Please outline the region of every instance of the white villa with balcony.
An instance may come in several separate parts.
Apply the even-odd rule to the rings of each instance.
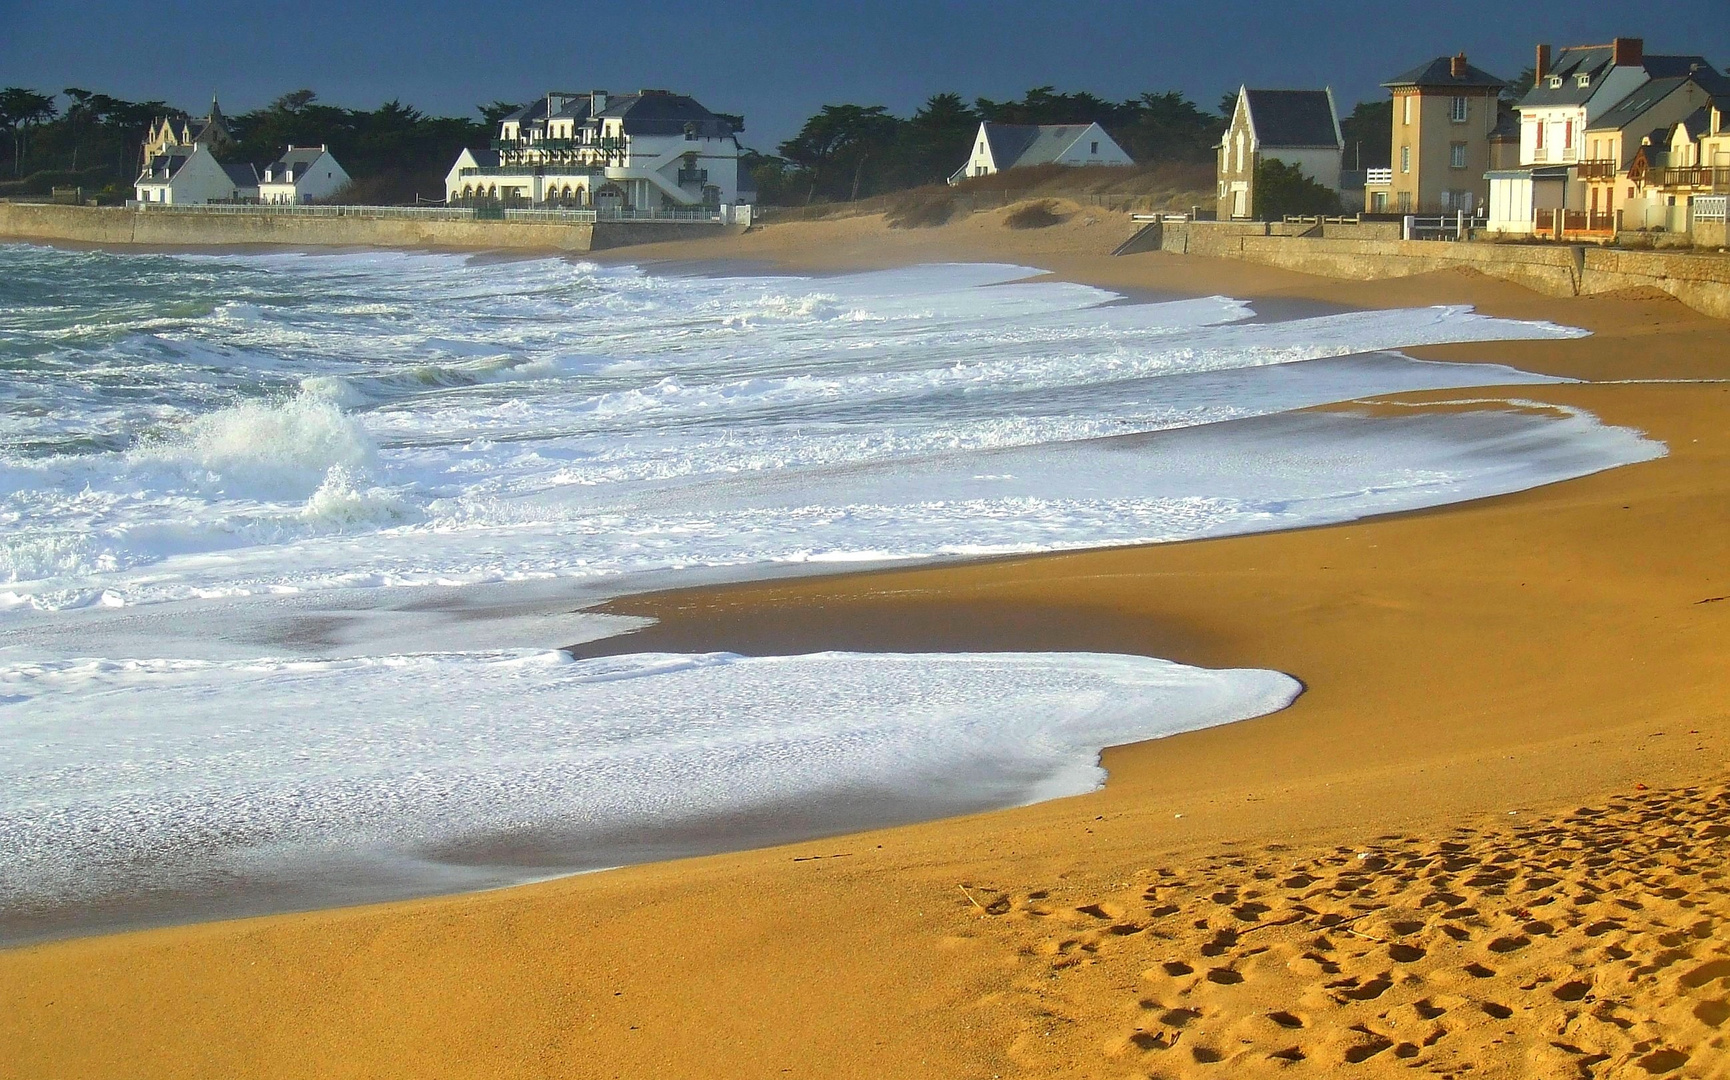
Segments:
[[[1590,221],[1601,215],[1609,222],[1625,200],[1603,198],[1602,182],[1616,183],[1636,147],[1621,139],[1613,152],[1606,144],[1612,126],[1616,132],[1639,132],[1643,115],[1665,116],[1683,104],[1698,105],[1686,97],[1654,92],[1669,80],[1688,82],[1717,75],[1703,57],[1687,55],[1646,55],[1640,38],[1618,38],[1608,45],[1563,48],[1553,58],[1548,45],[1538,46],[1534,82],[1516,104],[1520,115],[1519,168],[1491,170],[1489,229],[1514,234],[1532,233],[1537,218],[1560,211],[1584,212]],[[1598,139],[1595,153],[1588,148],[1588,131]],[[1614,114],[1614,124],[1606,126],[1607,114]]]
[[[598,90],[578,93],[554,91],[503,118],[491,148],[463,150],[446,176],[446,199],[453,204],[484,202],[520,206],[645,210],[735,206],[755,197],[748,175],[743,172],[737,134],[744,127],[741,116],[713,113],[690,97],[656,89],[617,96]]]

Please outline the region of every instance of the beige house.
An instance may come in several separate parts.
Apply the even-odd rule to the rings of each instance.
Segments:
[[[1393,94],[1392,167],[1366,187],[1365,210],[1372,212],[1421,213],[1475,213],[1486,203],[1490,190],[1485,174],[1495,167],[1500,117],[1499,96],[1506,82],[1468,63],[1465,53],[1433,59],[1383,84]]]
[[[157,118],[150,126],[143,147],[143,160],[147,165],[151,160],[167,155],[189,156],[193,147],[203,146],[218,154],[232,146],[234,141],[215,97],[213,96],[210,113],[204,118],[192,118],[177,116]]]
[[[1591,214],[1615,215],[1627,210],[1632,203],[1649,201],[1644,177],[1630,176],[1630,170],[1643,147],[1657,147],[1647,152],[1648,166],[1653,156],[1667,157],[1667,164],[1697,164],[1696,138],[1709,130],[1714,92],[1730,92],[1730,82],[1711,69],[1701,68],[1682,76],[1651,79],[1633,94],[1590,123],[1585,131],[1585,153],[1575,172],[1585,188],[1585,209]],[[1683,133],[1680,145],[1674,145],[1678,131]]]
[[[1337,192],[1341,189],[1343,143],[1331,90],[1258,90],[1241,87],[1226,133],[1217,147],[1217,212],[1220,220],[1253,217],[1257,212],[1254,187],[1257,164],[1272,159],[1300,169],[1307,177]]]

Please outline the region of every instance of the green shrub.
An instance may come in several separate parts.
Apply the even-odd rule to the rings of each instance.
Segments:
[[[1057,213],[1056,204],[1053,200],[1040,200],[1027,203],[1009,212],[1004,219],[1004,226],[1014,229],[1032,229],[1049,227],[1060,223],[1064,218]]]
[[[1328,215],[1341,213],[1341,201],[1338,193],[1307,176],[1300,167],[1272,159],[1263,159],[1255,167],[1253,216],[1265,221],[1277,221],[1288,215]]]

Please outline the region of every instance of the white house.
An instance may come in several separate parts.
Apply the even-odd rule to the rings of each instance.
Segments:
[[[1331,88],[1316,90],[1259,90],[1241,86],[1228,127],[1217,149],[1218,216],[1221,220],[1248,217],[1256,213],[1254,186],[1257,162],[1273,159],[1300,169],[1307,177],[1335,191],[1340,192],[1344,145]]]
[[[264,203],[285,204],[301,204],[331,196],[350,183],[350,177],[325,146],[311,147],[296,147],[291,145],[279,159],[264,168],[259,181],[259,200]]]
[[[645,209],[734,206],[751,200],[755,191],[743,169],[737,135],[745,126],[741,116],[715,113],[688,96],[657,89],[620,96],[599,89],[583,93],[554,91],[503,118],[492,149],[465,148],[446,175],[446,199],[453,203],[492,201],[521,205]]]
[[[1009,169],[1050,164],[1078,167],[1089,166],[1132,166],[1132,158],[1096,123],[1065,125],[1023,125],[982,122],[967,160],[948,180],[952,185],[966,178],[989,175]]]
[[[225,166],[218,161],[206,144],[178,145],[169,151],[151,156],[135,183],[135,197],[139,202],[168,205],[195,205],[216,202],[250,201],[257,198],[259,191],[256,170],[249,164]]]

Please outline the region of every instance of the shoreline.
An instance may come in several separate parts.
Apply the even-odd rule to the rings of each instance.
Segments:
[[[1128,650],[1211,666],[1268,666],[1297,676],[1310,690],[1284,713],[1105,752],[1108,786],[1094,795],[783,848],[712,856],[486,893],[72,941],[0,953],[9,1039],[27,1048],[16,1068],[77,1060],[88,1075],[130,1060],[182,1061],[232,993],[268,1002],[314,982],[345,987],[314,1007],[320,1059],[374,1062],[376,1075],[526,1069],[527,1057],[475,1058],[486,1024],[532,1033],[561,1060],[578,1049],[595,1065],[654,1062],[662,1073],[748,1075],[797,1051],[801,1072],[897,1071],[904,1075],[984,1075],[1006,1066],[1030,1072],[1058,1046],[1083,1075],[1127,1064],[1121,1057],[1092,1064],[1094,1017],[1073,1006],[1065,1038],[1033,1050],[1022,1038],[1034,1010],[1016,982],[1022,955],[976,922],[986,908],[968,890],[1023,897],[1054,888],[1082,899],[1187,852],[1335,842],[1607,799],[1635,783],[1673,788],[1717,775],[1730,724],[1715,707],[1726,687],[1719,607],[1702,599],[1726,593],[1722,384],[1593,385],[1521,386],[1521,397],[1579,407],[1667,442],[1671,457],[1509,496],[1298,531],[632,596],[610,608],[708,635],[776,624],[795,636],[825,623],[946,618],[973,644],[1006,628],[987,613],[1014,610],[1058,637],[1085,629]],[[1660,299],[1547,300],[1500,283],[1448,274],[1443,280],[1382,282],[1383,298],[1473,302],[1487,313],[1585,324],[1597,336],[1576,341],[1477,344],[1410,350],[1424,359],[1481,359],[1569,377],[1723,378],[1724,326]],[[1049,238],[1058,253],[1038,265],[1105,287],[1131,279],[1254,298],[1260,292],[1334,302],[1370,299],[1370,288],[1159,255],[1109,258],[1066,249],[1082,228],[1056,237],[1011,237],[1024,254]],[[758,254],[777,233],[832,262],[871,238],[856,223],[838,231],[776,226],[729,241],[658,249],[672,259],[704,246]],[[889,238],[873,259],[905,259],[942,246],[971,259],[1017,250],[960,234]],[[684,985],[725,1000],[722,1046],[677,1031]],[[93,1045],[64,1027],[82,1010],[137,1018]],[[254,1016],[241,1026],[268,1047],[311,1030]],[[429,1027],[416,1010],[459,999],[476,1008],[452,1026]],[[531,979],[547,944],[571,941],[575,927],[584,951],[558,954],[556,979]],[[558,1028],[567,1000],[595,1003],[593,1022]],[[170,1046],[145,1050],[148,1029],[183,1031]],[[434,1048],[385,1065],[413,1037]],[[269,959],[262,973],[237,967],[243,956]],[[380,978],[392,991],[378,998],[362,990]],[[154,1000],[180,986],[186,1000]]]

